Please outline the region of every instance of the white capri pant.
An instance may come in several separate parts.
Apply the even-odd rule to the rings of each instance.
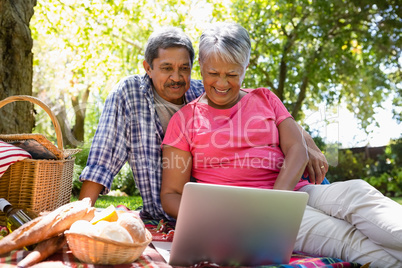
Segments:
[[[402,267],[402,206],[382,194],[368,183],[362,180],[352,180],[343,182],[337,182],[327,185],[309,185],[302,187],[299,191],[307,192],[309,196],[308,205],[304,214],[294,250],[302,251],[308,253],[339,258],[343,260],[362,264],[371,263],[370,267]]]

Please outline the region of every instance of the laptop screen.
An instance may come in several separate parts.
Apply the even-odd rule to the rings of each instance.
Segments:
[[[182,197],[173,241],[169,259],[171,265],[187,266],[206,261],[222,265],[245,265],[249,266],[288,263],[290,259],[307,202],[308,194],[301,192],[273,190],[195,183],[190,182],[185,185]]]

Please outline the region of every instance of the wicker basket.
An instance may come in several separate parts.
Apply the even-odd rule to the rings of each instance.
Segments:
[[[131,263],[138,259],[152,240],[152,234],[146,229],[147,235],[146,233],[147,240],[139,244],[119,242],[104,238],[92,236],[93,235],[80,234],[68,231],[65,232],[68,244],[74,256],[82,262],[94,264],[113,265]]]
[[[50,117],[56,132],[58,149],[49,141],[45,139],[43,135],[33,134],[29,134],[1,135],[0,139],[7,141],[26,139],[34,139],[40,142],[50,150],[61,158],[56,160],[32,159],[28,159],[12,164],[3,175],[0,179],[0,198],[5,198],[13,205],[17,207],[29,209],[37,213],[45,211],[50,211],[70,202],[72,190],[72,185],[74,164],[75,158],[71,156],[80,150],[63,150],[63,141],[60,126],[54,114],[47,105],[38,99],[30,96],[13,96],[0,101],[0,108],[9,103],[16,101],[28,101],[36,104],[45,110]],[[0,211],[0,225],[4,225],[5,221],[5,217],[4,213]]]

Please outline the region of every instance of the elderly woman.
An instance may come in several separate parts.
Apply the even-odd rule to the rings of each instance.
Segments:
[[[369,263],[376,267],[402,267],[402,206],[385,197],[374,188],[362,180],[355,180],[324,185],[315,185],[301,179],[308,159],[303,137],[294,120],[279,99],[267,88],[247,89],[241,87],[249,61],[251,47],[249,35],[242,26],[232,23],[215,23],[201,35],[199,49],[199,60],[205,93],[175,114],[169,124],[163,143],[163,168],[161,195],[162,206],[167,213],[173,217],[177,217],[183,186],[193,177],[197,182],[286,190],[304,191],[310,195],[297,240],[295,249],[309,253],[335,257],[352,262]]]

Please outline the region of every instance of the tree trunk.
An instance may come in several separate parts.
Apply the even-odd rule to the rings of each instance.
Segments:
[[[32,95],[33,57],[32,49],[33,43],[29,26],[30,21],[34,13],[34,7],[36,4],[36,0],[0,0],[0,100],[4,99],[9,96],[20,95]],[[4,134],[9,133],[15,134],[18,133],[31,133],[35,123],[33,105],[28,102],[16,102],[7,105],[0,109],[0,133]]]
[[[82,96],[71,96],[71,100],[74,111],[75,117],[75,121],[73,127],[70,126],[69,120],[67,117],[67,113],[65,105],[60,105],[55,112],[57,118],[60,124],[61,129],[63,137],[63,142],[65,147],[70,148],[75,148],[83,145],[85,132],[84,125],[85,127],[86,108],[90,92],[90,86],[88,86]]]
[[[72,130],[72,132],[74,136],[79,142],[83,142],[84,140],[84,134],[85,130],[84,127],[86,112],[87,101],[88,101],[90,90],[90,86],[87,86],[87,87],[83,95],[79,98],[75,95],[72,99],[72,103],[75,113],[75,124]],[[81,104],[79,100],[80,100],[81,98]]]
[[[299,112],[301,111],[302,104],[306,96],[307,87],[309,82],[309,79],[308,74],[305,74],[302,80],[302,82],[298,96],[297,100],[294,105],[291,113],[293,117],[296,121],[298,120],[300,116]]]

